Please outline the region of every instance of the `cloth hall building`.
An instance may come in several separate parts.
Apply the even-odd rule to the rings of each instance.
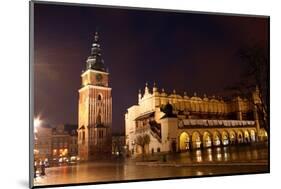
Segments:
[[[131,155],[135,155],[144,153],[149,154],[160,152],[177,152],[200,148],[205,148],[213,146],[220,146],[243,143],[251,143],[263,140],[267,140],[267,134],[265,130],[260,127],[260,119],[257,111],[257,107],[261,102],[258,89],[253,91],[250,99],[243,99],[239,97],[226,101],[221,98],[203,96],[199,97],[195,92],[192,97],[188,97],[186,93],[182,96],[174,90],[172,94],[168,94],[163,90],[159,92],[155,84],[151,92],[146,84],[143,95],[139,90],[138,99],[138,104],[129,107],[125,116],[125,121],[126,143],[128,150]],[[137,143],[137,137],[147,135],[150,139],[148,144],[143,147]]]

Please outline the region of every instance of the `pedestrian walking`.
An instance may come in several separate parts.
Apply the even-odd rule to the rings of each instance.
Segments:
[[[45,176],[46,175],[45,170],[45,163],[46,162],[42,161],[41,166],[41,176]]]
[[[36,176],[37,168],[36,161],[34,161],[34,179],[36,179],[37,175]]]

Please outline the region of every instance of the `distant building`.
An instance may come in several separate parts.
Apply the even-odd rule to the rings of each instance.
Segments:
[[[57,163],[61,163],[68,162],[72,160],[76,160],[78,153],[77,132],[77,125],[66,124],[62,124],[53,128],[52,137],[52,163],[56,164]]]
[[[73,157],[78,156],[78,140],[77,125],[75,124],[72,125],[68,124],[66,125],[65,126],[65,131],[67,131],[69,135],[69,154],[70,158],[72,157],[73,160]]]
[[[35,160],[38,161],[37,164],[40,161],[50,161],[52,158],[52,129],[51,127],[46,125],[42,125],[42,126],[36,128],[36,132],[35,137],[36,135],[35,146]]]
[[[226,101],[218,97],[208,97],[205,95],[201,98],[195,93],[190,98],[185,92],[183,96],[177,94],[175,89],[172,94],[167,94],[163,89],[160,93],[156,86],[153,87],[152,92],[150,92],[147,84],[143,93],[139,92],[138,99],[138,104],[131,106],[125,115],[126,144],[129,150],[130,154],[142,154],[144,149],[146,154],[150,154],[160,152],[179,152],[192,149],[212,147],[213,146],[223,146],[232,144],[249,143],[267,139],[267,134],[265,130],[260,127],[260,119],[257,111],[257,107],[261,102],[259,95],[259,90],[257,89],[252,93],[252,97],[248,99],[237,97],[231,100]],[[143,148],[137,144],[137,137],[147,135],[150,137],[150,142]]]
[[[112,90],[109,86],[109,74],[104,64],[104,61],[101,55],[101,50],[99,42],[99,37],[96,31],[94,38],[94,42],[92,45],[91,54],[88,58],[86,62],[87,63],[86,70],[81,74],[82,82],[82,86],[79,90],[78,119],[78,154],[82,161],[85,161],[103,157],[108,157],[108,154],[111,154],[111,136],[112,114],[112,101],[111,90]]]

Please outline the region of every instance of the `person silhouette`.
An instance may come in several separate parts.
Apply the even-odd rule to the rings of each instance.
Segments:
[[[35,160],[34,162],[34,179],[36,179],[37,175],[36,176],[37,168],[37,164]]]
[[[46,162],[42,161],[41,166],[41,176],[45,176],[46,175],[45,170],[45,163]]]

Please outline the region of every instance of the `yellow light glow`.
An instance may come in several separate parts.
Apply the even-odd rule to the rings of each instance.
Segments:
[[[34,126],[35,128],[39,127],[42,122],[39,118],[35,118],[34,121]]]

